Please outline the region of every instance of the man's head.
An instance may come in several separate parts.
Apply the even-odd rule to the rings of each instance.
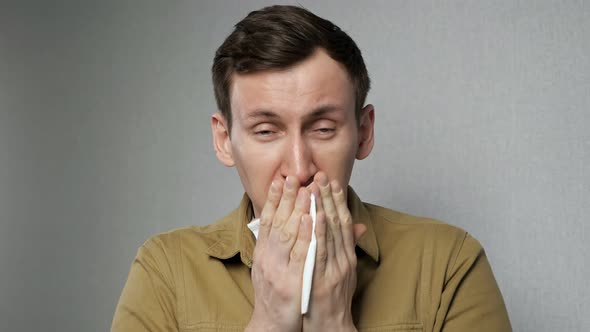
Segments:
[[[350,37],[331,23],[316,16],[302,8],[275,6],[251,13],[239,23],[217,52],[212,70],[218,106],[221,112],[211,116],[214,144],[219,160],[226,166],[236,166],[243,185],[253,204],[255,215],[260,215],[271,181],[293,175],[303,187],[309,185],[317,172],[322,171],[332,180],[336,180],[344,187],[348,184],[355,159],[362,159],[369,155],[373,146],[374,109],[370,104],[362,108],[369,86],[369,80],[360,52]]]
[[[249,13],[247,17],[235,25],[235,29],[218,49],[215,56],[212,71],[214,90],[217,106],[225,118],[230,129],[232,125],[232,114],[230,97],[232,80],[235,74],[243,74],[275,69],[284,69],[294,65],[311,56],[317,48],[321,48],[334,60],[342,64],[350,77],[354,86],[355,102],[355,115],[358,120],[368,92],[370,88],[370,80],[360,51],[355,42],[344,32],[331,22],[320,17],[301,7],[291,6],[271,6]]]

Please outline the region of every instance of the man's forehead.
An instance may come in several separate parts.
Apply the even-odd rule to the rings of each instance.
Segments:
[[[304,98],[324,99],[337,98],[341,99],[346,94],[354,94],[352,84],[345,73],[336,73],[333,71],[311,71],[305,67],[300,71],[265,71],[256,73],[235,75],[231,82],[230,93],[232,99],[251,102],[259,101],[261,97],[272,97],[274,101],[293,102],[298,101]]]
[[[264,103],[271,101],[275,103],[297,103],[302,101],[327,102],[331,103],[331,99],[353,98],[354,94],[353,84],[344,66],[331,58],[323,50],[319,50],[302,62],[284,69],[272,69],[248,73],[234,73],[230,84],[230,94],[232,102],[236,102],[252,104],[263,103],[256,108],[265,108]]]
[[[241,86],[231,95],[231,107],[233,116],[240,121],[251,121],[259,119],[269,119],[286,118],[295,116],[300,117],[336,116],[340,113],[354,112],[354,96],[353,89],[345,84],[333,84],[329,86],[317,85],[303,93],[295,87],[292,92],[284,87],[275,87],[262,85],[257,89],[255,84],[247,87]]]

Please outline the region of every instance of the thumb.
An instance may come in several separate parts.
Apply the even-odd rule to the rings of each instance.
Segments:
[[[363,224],[354,224],[353,227],[354,242],[355,244],[356,245],[361,237],[363,236],[367,229],[367,227]]]

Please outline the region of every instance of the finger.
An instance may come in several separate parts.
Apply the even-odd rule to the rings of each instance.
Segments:
[[[316,250],[316,258],[314,271],[314,275],[318,275],[320,277],[324,275],[326,268],[328,254],[327,249],[327,228],[325,216],[324,212],[318,212],[316,215],[316,223],[315,230],[317,247]]]
[[[335,256],[335,252],[334,235],[328,220],[325,217],[326,231],[326,251],[327,255],[326,256],[326,268],[327,270],[330,265],[331,264],[337,264],[338,266],[338,263]]]
[[[323,207],[321,196],[318,185],[314,182],[312,182],[308,189],[314,196],[315,197],[316,213],[316,217],[320,212],[324,212]]]
[[[307,188],[312,192],[315,197],[316,211],[316,223],[315,230],[317,247],[316,252],[316,260],[314,270],[314,279],[318,277],[322,278],[325,273],[328,255],[327,242],[327,227],[325,214],[323,207],[321,195],[318,184],[315,181]]]
[[[288,176],[284,182],[283,193],[272,223],[272,228],[270,232],[270,236],[272,237],[274,233],[281,233],[274,230],[280,230],[288,220],[293,210],[294,205],[298,190],[299,184],[296,178],[292,176]]]
[[[343,189],[335,179],[331,183],[332,194],[339,218],[340,224],[340,228],[345,252],[348,257],[349,261],[356,258],[355,251],[354,247],[355,247],[353,228],[352,217],[348,208]]]
[[[362,236],[363,236],[367,229],[367,227],[363,224],[354,224],[354,238],[355,246],[359,241]]]
[[[280,201],[282,195],[283,179],[278,179],[271,182],[267,198],[267,200],[264,206],[260,216],[260,223],[259,232],[258,236],[257,243],[265,243],[268,237],[271,227],[273,218]]]
[[[308,191],[310,194],[314,194],[316,198],[318,198],[320,197],[320,193],[318,185],[314,182],[313,182],[308,186],[306,187]],[[316,201],[316,212],[318,207],[317,205],[322,203]]]
[[[333,258],[334,259],[338,260],[339,253],[343,253],[346,257],[345,249],[343,243],[339,218],[332,196],[332,190],[326,175],[319,171],[316,175],[322,200],[322,203],[326,218],[326,222],[328,226],[327,237],[328,261],[328,266]],[[338,264],[340,265],[346,262],[341,258],[347,258],[345,257],[340,257]]]
[[[311,217],[307,214],[305,214],[301,217],[299,230],[295,244],[290,252],[289,261],[289,270],[292,275],[302,275],[305,261],[311,239],[312,226]]]
[[[289,219],[280,231],[279,240],[282,244],[275,247],[279,256],[283,256],[285,261],[286,261],[293,247],[299,232],[302,216],[309,211],[310,200],[309,193],[304,187],[300,187],[297,196],[293,210]]]

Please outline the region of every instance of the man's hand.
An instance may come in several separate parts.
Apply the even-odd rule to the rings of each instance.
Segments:
[[[317,248],[309,311],[303,318],[303,331],[356,331],[353,321],[351,311],[352,300],[356,287],[356,268],[357,260],[355,250],[356,242],[367,229],[363,224],[353,225],[352,217],[348,208],[343,189],[337,181],[330,182],[324,173],[320,172],[314,177],[314,192],[319,191],[319,196],[316,201],[317,209],[316,228]]]
[[[259,233],[253,256],[252,278],[255,295],[254,312],[246,330],[265,331],[302,331],[301,300],[302,277],[305,260],[311,237],[312,228],[311,219],[309,215],[310,196],[308,190],[299,187],[299,183],[294,177],[287,177],[286,181],[274,180],[268,194],[267,201],[261,213]]]

